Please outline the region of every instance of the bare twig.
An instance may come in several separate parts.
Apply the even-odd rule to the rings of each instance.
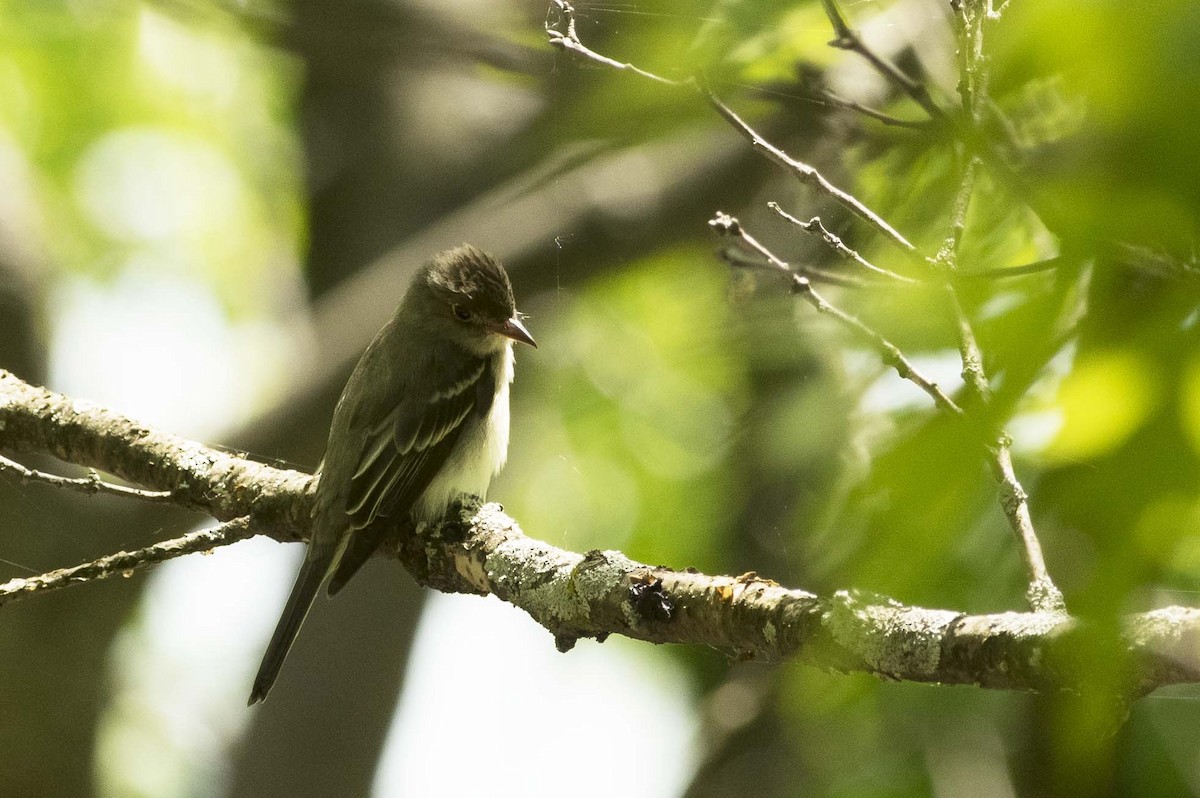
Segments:
[[[991,389],[984,369],[982,353],[970,322],[956,290],[952,277],[958,268],[957,257],[962,235],[965,228],[965,218],[973,192],[979,159],[970,157],[964,170],[952,207],[950,229],[932,263],[946,274],[945,290],[955,322],[963,368],[962,373],[963,380],[974,395],[983,402],[990,401]]]
[[[695,85],[688,81],[672,80],[639,68],[630,63],[618,61],[598,53],[584,45],[577,35],[573,6],[565,0],[551,0],[552,7],[557,10],[558,18],[552,21],[548,16],[544,28],[551,45],[576,54],[601,65],[621,71],[627,71],[655,82],[674,87],[682,87]]]
[[[737,219],[727,214],[719,212],[708,224],[721,235],[735,237],[760,254],[772,268],[788,276],[792,283],[793,291],[815,308],[818,312],[830,315],[861,338],[869,342],[880,354],[885,364],[895,369],[901,378],[910,381],[930,396],[938,407],[957,415],[962,414],[962,409],[934,382],[923,375],[895,345],[871,327],[852,315],[836,307],[815,291],[807,278],[793,271],[791,267],[745,231]]]
[[[910,278],[874,265],[844,243],[841,238],[827,229],[819,217],[814,217],[807,222],[801,220],[783,210],[778,203],[772,201],[767,203],[768,207],[781,217],[807,233],[820,239],[839,256],[872,272],[896,281],[908,284],[920,284],[921,281]]]
[[[910,120],[899,118],[849,99],[841,97],[825,89],[823,96],[831,103],[840,107],[855,111],[889,126],[921,130],[930,128],[930,122],[923,120]]]
[[[835,48],[855,53],[866,60],[875,70],[893,83],[920,105],[932,119],[942,122],[947,120],[947,114],[934,102],[924,85],[910,77],[893,64],[880,56],[864,44],[858,33],[848,25],[835,0],[823,0],[824,9],[836,36],[829,44]]]
[[[93,561],[31,577],[15,578],[0,585],[0,606],[36,594],[69,586],[108,578],[118,575],[127,577],[151,565],[188,554],[209,550],[248,538],[255,534],[247,516],[223,523],[209,529],[201,530],[130,552],[123,551],[102,557]]]
[[[698,91],[716,112],[749,141],[755,150],[792,174],[803,183],[814,187],[844,206],[872,226],[908,255],[917,260],[921,259],[914,246],[879,215],[854,196],[832,184],[814,167],[792,157],[762,137],[728,106],[694,79],[672,80],[601,55],[583,44],[578,37],[575,24],[573,7],[565,0],[551,0],[558,13],[558,19],[546,23],[545,28],[550,44],[602,65],[622,71],[626,71],[667,86]]]
[[[976,130],[981,127],[988,103],[988,89],[989,75],[985,66],[983,24],[986,18],[985,0],[950,0],[957,27],[960,78],[958,88],[963,107]]]
[[[1016,476],[1011,460],[1010,439],[1002,432],[997,446],[990,450],[992,472],[999,487],[999,501],[1018,543],[1028,574],[1027,600],[1035,610],[1065,612],[1065,603],[1061,593],[1050,578],[1028,508],[1028,497]],[[946,292],[956,323],[963,368],[962,376],[972,394],[984,404],[993,397],[977,339],[952,279],[958,270],[958,255],[968,210],[981,161],[977,155],[968,155],[953,203],[949,230],[933,262],[946,276]],[[960,75],[959,90],[971,124],[977,132],[981,126],[988,101],[988,74],[983,46],[984,0],[951,0],[958,26]]]
[[[1014,471],[1011,456],[1011,439],[1003,435],[992,452],[992,467],[1000,489],[1000,502],[1006,516],[1020,543],[1020,549],[1030,579],[1026,597],[1034,611],[1066,612],[1065,602],[1061,593],[1050,578],[1028,508],[1028,497],[1017,478]]]
[[[835,285],[840,287],[860,289],[881,286],[881,281],[870,281],[854,276],[813,267],[802,265],[792,267],[794,271],[816,283]],[[745,251],[745,249],[731,246],[723,249],[720,253],[720,258],[729,265],[737,267],[758,268],[763,265],[761,255]]]
[[[957,272],[956,279],[963,280],[1000,280],[1025,276],[1042,273],[1060,268],[1066,263],[1065,259],[1061,255],[1034,262],[1017,266],[992,268]]]
[[[174,498],[172,491],[156,491],[133,488],[104,481],[95,470],[90,470],[87,477],[69,478],[46,473],[35,469],[31,469],[0,455],[0,472],[7,472],[15,474],[19,482],[23,485],[33,481],[90,494],[103,493],[153,502],[171,502]]]
[[[732,126],[748,140],[755,149],[791,173],[803,183],[813,186],[850,210],[877,230],[909,256],[920,259],[915,247],[878,214],[852,195],[829,182],[815,167],[793,158],[764,138],[730,108],[710,92],[705,92],[705,96],[714,109]]]

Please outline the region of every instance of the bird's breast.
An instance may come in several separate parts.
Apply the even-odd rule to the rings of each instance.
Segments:
[[[497,357],[498,361],[492,370],[496,380],[494,400],[486,414],[472,413],[464,420],[462,430],[446,462],[413,506],[412,513],[414,519],[431,523],[442,519],[452,502],[466,493],[485,498],[491,480],[506,462],[509,437],[509,400],[510,384],[514,375],[514,360],[511,345],[507,345]]]

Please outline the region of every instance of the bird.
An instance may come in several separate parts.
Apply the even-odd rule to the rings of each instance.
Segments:
[[[309,548],[253,683],[249,705],[264,701],[323,582],[330,597],[338,593],[399,523],[439,522],[455,500],[466,494],[484,497],[491,480],[506,462],[509,434],[509,387],[514,375],[513,342],[538,347],[516,310],[510,279],[500,262],[475,246],[464,244],[437,254],[419,268],[393,316],[363,353],[340,396],[333,415],[325,455],[316,472]]]

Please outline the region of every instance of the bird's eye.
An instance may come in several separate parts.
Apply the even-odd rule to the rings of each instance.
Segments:
[[[471,319],[471,313],[466,309],[458,305],[454,305],[452,309],[456,318],[462,321],[467,321]]]

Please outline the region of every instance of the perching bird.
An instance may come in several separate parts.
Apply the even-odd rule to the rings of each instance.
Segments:
[[[509,432],[509,385],[513,378],[513,340],[537,346],[516,312],[510,280],[502,266],[488,254],[467,244],[438,254],[419,270],[390,322],[378,334],[358,362],[335,408],[324,459],[318,470],[310,546],[254,682],[249,704],[265,699],[322,583],[328,578],[328,595],[337,594],[401,520],[434,522],[442,519],[453,500],[465,494],[484,496],[491,479],[506,461]]]

